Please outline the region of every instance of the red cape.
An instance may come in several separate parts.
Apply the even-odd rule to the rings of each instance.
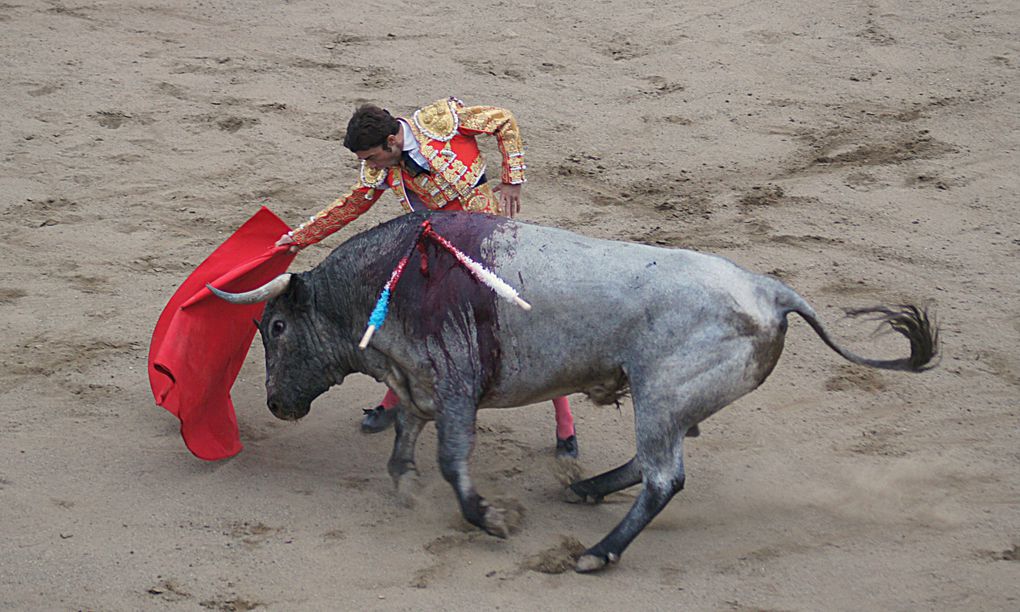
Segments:
[[[149,380],[156,403],[180,418],[183,440],[193,455],[206,460],[217,460],[231,457],[242,450],[235,413],[229,393],[251,345],[256,330],[253,320],[261,318],[265,304],[237,305],[228,303],[212,295],[205,286],[207,282],[228,292],[242,292],[256,288],[285,272],[295,256],[287,247],[276,247],[273,243],[290,228],[264,206],[210,255],[184,282],[170,300],[159,318],[152,337],[148,359]]]

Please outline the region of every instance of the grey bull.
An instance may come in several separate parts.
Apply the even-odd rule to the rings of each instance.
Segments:
[[[388,470],[398,487],[416,475],[414,452],[417,438],[427,420],[436,421],[441,474],[454,487],[464,519],[493,535],[507,537],[505,513],[478,494],[468,473],[468,459],[474,445],[476,409],[521,406],[580,391],[601,404],[632,394],[637,454],[619,468],[569,485],[571,498],[595,502],[615,491],[641,483],[642,490],[621,523],[577,560],[577,571],[593,571],[618,560],[626,547],[685,484],[683,443],[704,419],[761,385],[777,363],[783,347],[789,312],[802,316],[826,344],[845,359],[863,366],[917,372],[932,367],[937,351],[937,331],[925,311],[912,306],[876,307],[850,312],[875,316],[910,340],[910,357],[885,360],[863,358],[839,346],[826,332],[809,303],[777,278],[749,272],[721,257],[690,251],[588,238],[566,231],[476,213],[437,213],[427,218],[438,233],[516,288],[533,307],[529,312],[497,297],[433,240],[424,239],[417,250],[411,250],[425,215],[409,214],[350,238],[308,273],[286,274],[251,292],[217,295],[239,304],[269,300],[259,327],[265,347],[268,407],[280,419],[295,420],[307,415],[314,399],[354,371],[370,375],[398,393],[402,408]],[[410,252],[411,258],[393,293],[388,318],[364,351],[357,347],[377,297],[399,260]]]

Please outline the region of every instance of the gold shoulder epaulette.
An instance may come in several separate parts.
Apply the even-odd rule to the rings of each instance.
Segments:
[[[437,101],[418,110],[413,115],[414,122],[424,135],[432,139],[445,142],[453,138],[459,128],[459,120],[457,108],[462,105],[456,97]]]
[[[378,188],[384,183],[387,173],[387,169],[375,169],[371,167],[364,161],[361,162],[360,179],[363,186],[374,188]]]

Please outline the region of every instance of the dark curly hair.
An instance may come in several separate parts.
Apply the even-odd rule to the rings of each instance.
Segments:
[[[349,121],[343,143],[346,148],[355,153],[379,146],[386,148],[386,138],[397,133],[400,128],[397,120],[386,110],[374,105],[367,104],[358,108]]]

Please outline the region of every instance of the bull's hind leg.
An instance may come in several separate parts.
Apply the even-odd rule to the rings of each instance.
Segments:
[[[600,503],[604,497],[610,494],[640,483],[642,479],[642,474],[636,456],[623,465],[599,475],[572,483],[566,489],[566,502],[571,503],[585,502],[593,504]],[[696,423],[686,431],[685,437],[696,437],[701,434]]]
[[[643,477],[636,456],[623,465],[599,475],[573,483],[567,487],[566,500],[570,503],[586,502],[591,503],[599,503],[606,495],[640,483]]]
[[[504,511],[488,502],[477,493],[468,473],[468,460],[474,445],[476,408],[466,403],[453,405],[445,403],[436,418],[438,445],[438,460],[443,477],[455,490],[463,517],[470,523],[497,537],[504,538],[508,537],[509,533]]]
[[[625,517],[601,542],[586,551],[579,559],[576,566],[577,572],[588,572],[597,570],[609,563],[618,561],[624,550],[643,529],[667,504],[673,496],[683,488],[685,479],[683,460],[683,438],[676,425],[662,418],[655,428],[642,428],[638,433],[638,455],[633,461],[603,476],[608,476],[620,470],[629,470],[629,476],[636,470],[645,485]],[[603,483],[613,482],[607,478]],[[623,484],[619,480],[613,484]]]
[[[636,462],[642,477],[643,489],[623,520],[600,542],[585,552],[577,562],[576,571],[585,572],[597,570],[619,559],[625,549],[685,484],[683,451],[684,437],[694,425],[754,388],[759,380],[748,374],[755,362],[747,357],[753,352],[750,343],[745,339],[738,338],[727,342],[720,342],[702,350],[695,356],[683,355],[646,365],[645,369],[628,372],[633,391],[637,449]]]

